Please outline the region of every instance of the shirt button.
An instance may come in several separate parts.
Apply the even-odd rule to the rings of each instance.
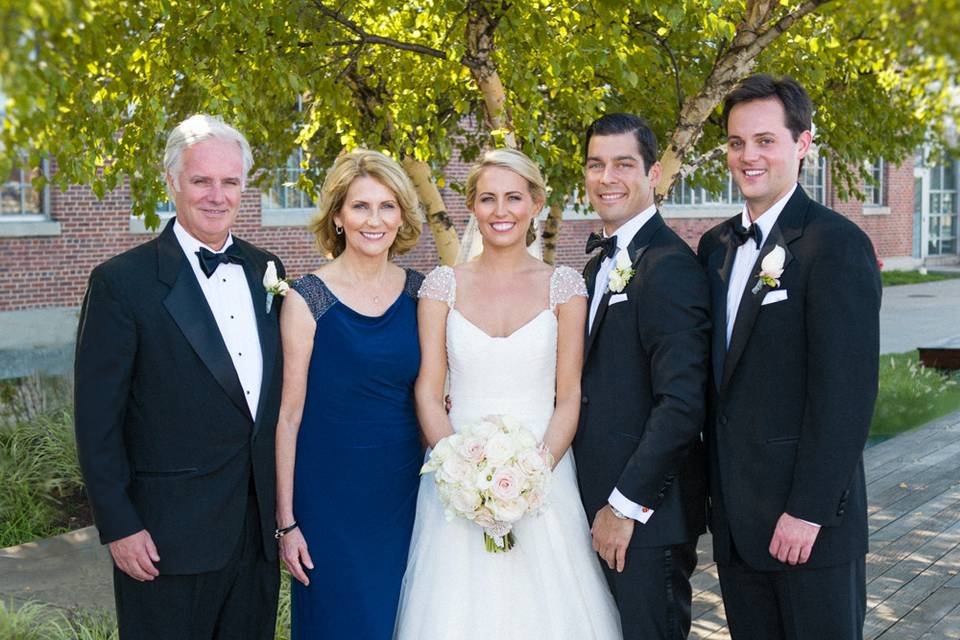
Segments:
[[[242,356],[242,353],[238,352],[238,356]]]
[[[250,391],[248,389],[246,392],[247,395],[250,395]]]
[[[224,282],[225,284],[226,281],[225,277],[224,279],[223,277],[222,282]]]
[[[230,319],[234,319],[234,315],[230,315]]]

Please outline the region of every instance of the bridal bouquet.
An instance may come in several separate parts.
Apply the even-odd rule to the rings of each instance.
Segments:
[[[483,528],[486,550],[490,552],[508,551],[516,543],[512,530],[513,524],[527,514],[536,515],[544,509],[551,476],[552,456],[521,423],[506,414],[486,417],[439,441],[421,470],[421,474],[433,472],[440,499],[445,508],[448,520],[458,516],[472,521]]]

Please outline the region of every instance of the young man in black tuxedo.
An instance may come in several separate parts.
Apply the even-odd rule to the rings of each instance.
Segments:
[[[701,240],[698,253],[710,283],[714,327],[707,440],[710,462],[711,530],[729,628],[734,639],[860,639],[865,611],[866,497],[862,454],[877,394],[881,282],[870,239],[851,222],[808,198],[796,180],[811,143],[811,102],[805,90],[793,80],[759,75],[747,78],[726,97],[723,114],[727,130],[727,162],[732,175],[747,202],[742,213],[710,230]]]
[[[592,234],[587,250],[603,249],[587,263],[584,274],[590,296],[588,326],[583,367],[580,425],[573,445],[582,500],[592,524],[593,541],[619,609],[625,640],[686,638],[691,625],[691,588],[689,579],[696,565],[696,540],[705,529],[705,465],[701,431],[703,425],[710,329],[708,286],[693,252],[664,222],[654,203],[654,190],[660,177],[656,139],[643,120],[630,114],[608,114],[587,129],[585,179],[587,195],[603,222],[604,236]]]
[[[164,161],[170,194],[178,214],[157,237],[94,268],[82,306],[77,345],[75,406],[78,452],[101,541],[108,545],[115,563],[114,580],[120,638],[273,639],[279,580],[274,528],[275,504],[274,434],[279,407],[282,367],[278,325],[279,298],[268,304],[263,279],[270,260],[283,273],[278,258],[231,235],[252,158],[248,142],[236,130],[211,116],[194,116],[179,124],[169,136]]]

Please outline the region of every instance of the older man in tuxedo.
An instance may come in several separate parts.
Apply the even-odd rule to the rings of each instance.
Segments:
[[[75,409],[78,452],[97,527],[115,562],[114,581],[120,638],[272,639],[279,583],[274,527],[275,495],[274,431],[279,407],[282,364],[278,344],[277,301],[268,304],[263,278],[270,260],[281,269],[277,258],[231,235],[252,157],[245,137],[219,119],[198,114],[180,123],[169,135],[164,160],[168,189],[178,214],[157,237],[94,268],[83,303],[77,340]]]
[[[871,242],[852,222],[810,199],[796,181],[811,142],[811,102],[805,90],[793,80],[759,75],[747,78],[727,96],[724,106],[728,167],[746,202],[742,212],[704,234],[697,252],[710,282],[713,320],[712,361],[707,438],[710,464],[711,530],[729,628],[734,639],[812,639],[851,640],[861,637],[865,610],[864,560],[867,549],[866,499],[862,454],[876,397],[878,377],[880,280]]]

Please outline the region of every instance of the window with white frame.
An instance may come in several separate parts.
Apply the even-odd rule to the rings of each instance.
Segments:
[[[8,219],[16,219],[20,220],[26,217],[45,217],[44,200],[44,190],[34,188],[33,179],[40,173],[39,169],[31,171],[16,167],[7,177],[0,187],[0,217]]]
[[[817,154],[813,154],[807,156],[800,174],[798,181],[810,197],[821,204],[825,203],[826,197],[826,158]]]
[[[46,196],[45,189],[36,189],[33,184],[33,179],[42,172],[46,173],[46,162],[42,166],[33,169],[16,166],[5,178],[0,184],[0,219],[11,219],[20,220],[45,217],[47,213],[45,207]],[[6,97],[2,90],[2,81],[0,81],[0,123],[5,118]],[[0,153],[4,152],[0,147]]]
[[[741,205],[744,201],[742,195],[730,176],[728,176],[726,186],[719,192],[712,192],[702,187],[695,186],[694,182],[688,177],[679,179],[672,189],[670,194],[664,201],[665,205],[674,206],[692,206],[703,207],[721,205]]]
[[[261,207],[263,211],[292,210],[312,210],[315,205],[314,196],[298,188],[297,184],[299,177],[307,171],[301,167],[301,161],[303,157],[302,149],[298,149],[288,157],[285,166],[272,170],[272,179],[267,189],[261,192]]]
[[[871,180],[864,180],[864,197],[863,204],[866,206],[879,207],[883,207],[887,205],[886,197],[885,166],[885,161],[881,158],[875,162],[867,165],[866,170]]]

